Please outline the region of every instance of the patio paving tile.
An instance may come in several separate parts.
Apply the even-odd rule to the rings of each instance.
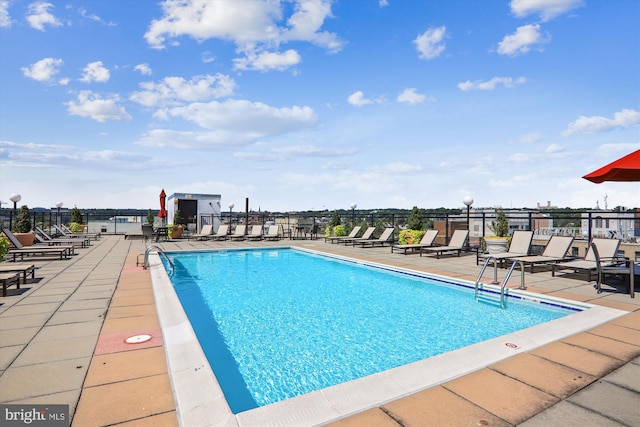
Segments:
[[[126,317],[117,318],[107,317],[101,330],[102,334],[115,332],[149,328],[159,328],[159,322],[156,313],[144,316]]]
[[[579,392],[573,395],[567,399],[568,401],[601,414],[606,414],[606,416],[625,425],[631,426],[640,424],[640,405],[638,405],[638,394],[624,388],[615,385],[603,380],[598,380],[594,385]]]
[[[4,330],[0,333],[2,337],[0,340],[0,347],[11,346],[23,344],[26,344],[33,339],[34,336],[40,331],[41,327],[31,327],[29,328],[24,328],[8,330]]]
[[[408,427],[435,426],[462,426],[466,425],[473,426],[509,426],[509,423],[459,395],[443,387],[434,387],[382,405],[385,411],[392,417],[398,421],[400,425]]]
[[[638,346],[640,345],[640,330],[618,325],[612,323],[608,323],[589,330],[588,332],[592,334]]]
[[[40,363],[45,359],[48,363],[58,361],[83,357],[90,357],[93,353],[95,345],[95,338],[80,337],[80,338],[34,343],[30,344],[19,356],[14,362],[12,367],[32,365]]]
[[[94,353],[96,355],[127,351],[135,349],[137,350],[147,348],[161,346],[163,345],[162,333],[159,327],[154,328],[132,329],[121,331],[100,334]],[[125,342],[126,339],[137,335],[150,335],[152,338],[148,341],[139,343],[131,344]]]
[[[11,402],[16,400],[81,389],[91,358],[90,356],[80,358],[63,360],[55,362],[8,368],[0,378],[0,402]]]
[[[519,427],[584,427],[588,426],[607,427],[624,427],[624,425],[610,419],[587,409],[569,402],[565,400],[561,402],[520,424]]]
[[[608,373],[621,366],[622,362],[618,359],[562,342],[554,342],[537,349],[532,350],[530,353],[585,373],[591,375],[600,377]]]
[[[142,418],[135,420],[125,422],[116,424],[113,426],[124,427],[147,427],[151,426],[174,427],[178,427],[178,423],[177,416],[175,411],[172,411],[163,413]]]
[[[37,334],[32,342],[56,341],[77,337],[94,337],[98,334],[103,320],[96,320],[98,321],[70,323],[58,325],[46,326]]]
[[[554,396],[560,398],[565,398],[593,382],[596,378],[585,373],[550,361],[527,353],[525,353],[509,358],[490,366],[490,368],[508,376],[530,385]],[[521,369],[524,365],[528,369]]]
[[[176,410],[168,374],[164,374],[92,387],[83,389],[72,425],[81,427],[90,426],[104,426],[143,418]]]
[[[613,357],[617,358],[624,361],[628,361],[640,355],[640,345],[633,345],[613,339],[600,336],[585,332],[586,333],[577,334],[563,339],[560,341],[570,344],[578,346]]]
[[[375,427],[400,427],[401,425],[379,408],[373,408],[354,415],[325,425],[328,427],[360,427],[364,426]],[[410,424],[403,424],[408,427]]]
[[[155,304],[148,304],[146,305],[127,306],[113,307],[109,308],[107,315],[107,319],[112,319],[129,317],[146,316],[157,314]]]
[[[509,423],[516,425],[558,402],[559,399],[521,382],[489,369],[483,369],[445,383],[442,386]]]
[[[163,347],[154,347],[120,352],[96,355],[93,359],[85,380],[85,387],[89,387],[121,381],[166,373],[166,360]]]

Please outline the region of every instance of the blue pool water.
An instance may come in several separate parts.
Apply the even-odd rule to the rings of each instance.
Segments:
[[[505,310],[494,304],[477,303],[472,290],[434,279],[427,279],[288,249],[167,253],[176,265],[171,280],[233,413],[237,413],[410,363],[571,314],[570,310],[510,298]]]

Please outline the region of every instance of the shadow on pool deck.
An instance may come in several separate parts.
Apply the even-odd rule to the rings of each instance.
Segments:
[[[149,273],[136,265],[138,255],[144,252],[144,241],[125,240],[122,236],[105,236],[88,248],[78,249],[76,256],[69,260],[34,259],[37,281],[0,299],[0,403],[33,404],[69,404],[74,426],[113,425],[178,425],[175,402],[169,377]],[[333,425],[359,426],[490,425],[522,425],[527,426],[640,425],[640,299],[618,292],[597,293],[585,279],[570,274],[552,278],[548,270],[525,275],[528,291],[625,310],[631,313],[590,330],[512,357],[467,375],[337,421]],[[475,256],[433,258],[414,255],[391,254],[389,248],[356,248],[324,243],[322,239],[313,241],[247,242],[201,242],[182,240],[162,244],[168,250],[233,247],[294,245],[474,281],[481,267],[475,266]],[[126,337],[150,335],[150,340],[136,344],[125,344]],[[484,277],[491,282],[493,272],[488,271]]]

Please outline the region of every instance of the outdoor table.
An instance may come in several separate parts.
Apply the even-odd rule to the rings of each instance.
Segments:
[[[162,240],[163,241],[168,239],[168,227],[157,227],[155,231],[155,241],[158,242]]]
[[[635,288],[634,290],[635,281],[634,277],[637,275],[640,275],[640,264],[636,264],[631,260],[627,259],[622,263],[616,266],[612,266],[602,267],[601,270],[603,277],[607,274],[622,275],[626,277],[628,275],[628,280],[631,298],[634,298]]]

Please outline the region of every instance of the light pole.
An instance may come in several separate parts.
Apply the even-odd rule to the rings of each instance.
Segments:
[[[469,235],[467,239],[467,248],[469,247],[470,233],[470,207],[474,201],[472,197],[468,196],[467,196],[463,199],[463,203],[467,206],[467,230],[469,231]]]
[[[13,214],[14,215],[10,216],[10,228],[12,228],[12,217],[16,215],[17,213],[17,204],[21,199],[21,195],[16,193],[12,193],[14,194],[11,194],[10,199],[13,203],[14,204],[13,209]]]
[[[352,203],[350,206],[352,210],[352,226],[356,227],[355,226],[355,210],[357,206],[357,204],[356,203]]]
[[[230,214],[229,215],[229,225],[231,225],[232,210],[234,207],[234,203],[229,203],[228,207],[229,207]]]
[[[56,202],[57,212],[57,219],[56,223],[59,227],[60,225],[60,210],[63,205],[63,202],[58,202],[57,204]]]

